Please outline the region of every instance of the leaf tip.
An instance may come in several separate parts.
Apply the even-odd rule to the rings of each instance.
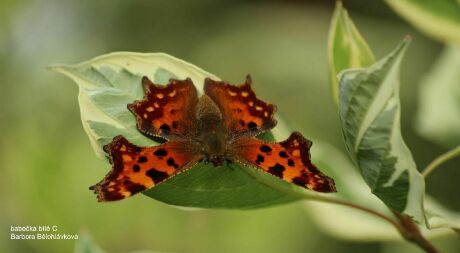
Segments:
[[[407,34],[408,35],[405,35],[403,40],[409,42],[413,40],[413,37],[411,35]]]
[[[401,42],[399,42],[395,49],[389,54],[392,55],[399,55],[403,56],[406,51],[412,40],[412,37],[409,35],[405,35]]]
[[[51,65],[47,65],[45,68],[50,71],[54,71],[54,72],[58,71],[57,68],[58,70],[60,66],[56,64],[49,64]]]
[[[58,73],[63,73],[63,72],[67,67],[65,65],[59,64],[51,64],[44,67],[49,71],[50,71]]]
[[[336,0],[336,8],[338,8],[342,9],[343,7],[343,5],[342,0]]]
[[[412,36],[407,34],[407,35],[404,36],[402,42],[401,42],[399,47],[403,50],[404,50],[408,47],[411,42],[412,42],[413,38]]]
[[[411,35],[405,35],[403,39],[399,44],[396,49],[395,52],[400,52],[404,53],[406,50],[408,46],[409,46],[413,39]]]

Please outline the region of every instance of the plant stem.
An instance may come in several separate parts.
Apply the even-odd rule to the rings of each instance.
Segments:
[[[328,196],[321,194],[313,193],[297,187],[289,187],[285,185],[276,183],[270,180],[265,180],[256,174],[257,172],[252,169],[248,169],[244,166],[242,166],[243,170],[248,174],[261,183],[266,185],[272,188],[293,196],[308,200],[318,201],[326,203],[336,204],[353,208],[363,211],[382,219],[394,226],[405,240],[409,241],[417,245],[428,253],[439,253],[434,247],[421,233],[416,223],[409,216],[393,212],[397,219],[394,219],[385,214],[369,208],[350,202],[346,200]]]
[[[423,170],[422,174],[425,178],[426,177],[433,171],[442,164],[447,161],[457,156],[460,156],[460,146],[457,147],[439,156],[435,159]]]
[[[439,251],[424,237],[420,231],[419,227],[417,225],[412,219],[412,218],[407,215],[398,213],[395,212],[396,217],[399,219],[400,223],[404,229],[404,230],[401,234],[406,240],[411,242],[417,245],[423,249],[428,253],[439,253]]]
[[[417,245],[428,253],[440,253],[422,234],[418,226],[411,217],[407,215],[394,212],[395,216],[399,219],[397,221],[391,218],[386,215],[376,211],[363,206],[358,205],[344,200],[335,198],[331,198],[327,199],[317,199],[320,201],[337,204],[357,209],[366,212],[382,219],[388,222],[395,227],[404,239],[408,241]]]
[[[417,224],[413,221],[411,217],[407,215],[394,212],[395,216],[398,218],[399,222],[398,222],[387,216],[374,210],[358,205],[339,199],[335,199],[331,198],[328,202],[350,207],[363,211],[383,219],[393,225],[398,231],[404,239],[417,245],[428,253],[440,253],[422,234]]]
[[[280,191],[285,193],[289,195],[293,195],[300,198],[308,200],[312,200],[326,203],[337,204],[357,209],[378,217],[388,222],[392,225],[396,227],[398,231],[401,231],[402,229],[401,225],[394,219],[384,214],[372,209],[356,204],[347,201],[343,199],[322,195],[320,195],[315,192],[311,193],[303,189],[292,188],[275,183],[269,180],[263,180],[256,174],[255,170],[248,170],[243,166],[243,170],[248,174],[261,183],[266,185],[272,188]]]
[[[319,201],[327,203],[331,203],[340,205],[352,208],[354,208],[378,217],[386,221],[395,227],[398,231],[402,231],[403,229],[399,223],[390,217],[384,214],[369,208],[356,204],[347,201],[342,199],[334,198],[329,198],[324,200],[320,199],[316,200]]]
[[[376,211],[363,206],[358,205],[341,199],[331,198],[330,199],[318,200],[320,201],[329,202],[357,209],[368,213],[383,219],[393,225],[398,231],[404,239],[417,245],[428,253],[440,253],[422,234],[418,226],[411,217],[407,215],[394,212],[395,216],[398,218],[399,222],[391,218],[384,214],[380,213]]]

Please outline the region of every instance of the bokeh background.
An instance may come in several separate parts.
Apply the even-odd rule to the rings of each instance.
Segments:
[[[326,233],[308,215],[302,202],[249,211],[213,210],[184,210],[141,196],[110,204],[99,204],[87,187],[98,181],[108,170],[108,164],[95,156],[81,125],[77,100],[77,86],[67,78],[47,70],[46,66],[52,63],[76,63],[111,51],[165,52],[190,62],[230,82],[241,82],[248,73],[252,75],[255,88],[259,96],[278,105],[280,115],[293,129],[297,129],[313,140],[321,140],[344,150],[336,111],[330,95],[327,64],[327,35],[335,1],[282,1],[226,1],[204,0],[198,1],[82,0],[78,1],[2,0],[0,4],[0,171],[0,252],[73,252],[75,241],[9,240],[10,225],[58,225],[61,232],[72,234],[87,231],[102,248],[109,252],[127,252],[138,250],[165,252],[418,252],[419,248],[400,241],[347,241]],[[424,139],[415,130],[419,84],[422,77],[428,71],[441,50],[442,45],[421,34],[399,17],[386,5],[378,1],[357,0],[343,2],[378,58],[391,51],[404,36],[409,34],[414,38],[402,66],[402,131],[420,169],[447,149]],[[427,191],[447,207],[460,211],[459,159],[455,159],[446,164],[427,179]],[[459,236],[450,234],[432,239],[434,244],[445,252],[460,252]]]

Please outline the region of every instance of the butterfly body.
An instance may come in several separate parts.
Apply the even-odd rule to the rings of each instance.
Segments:
[[[202,95],[198,102],[196,112],[196,118],[198,126],[197,137],[191,139],[197,142],[194,145],[200,146],[200,154],[202,155],[206,162],[210,162],[215,166],[221,166],[227,158],[228,137],[226,128],[222,119],[222,115],[218,107],[208,95]]]
[[[251,80],[248,75],[246,82],[238,87],[225,82],[205,79],[204,94],[199,97],[191,79],[171,80],[167,86],[154,85],[146,76],[141,80],[146,94],[143,99],[128,105],[128,109],[135,115],[138,129],[151,139],[160,138],[167,142],[153,147],[140,147],[131,143],[122,136],[117,137],[103,148],[109,155],[112,169],[102,181],[90,187],[97,195],[99,201],[108,201],[119,200],[153,187],[180,172],[188,169],[201,161],[212,163],[215,167],[223,165],[227,161],[260,169],[284,180],[311,190],[323,192],[335,192],[334,181],[322,173],[311,163],[309,150],[312,143],[296,131],[285,141],[277,143],[268,142],[255,138],[258,134],[271,130],[276,124],[274,118],[275,106],[258,99],[251,88]]]

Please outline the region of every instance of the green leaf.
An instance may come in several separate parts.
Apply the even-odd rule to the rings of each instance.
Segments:
[[[144,74],[156,83],[166,83],[170,77],[182,79],[190,76],[199,91],[202,91],[204,77],[219,78],[190,64],[170,56],[159,53],[145,54],[124,52],[105,55],[76,65],[63,65],[51,67],[52,70],[62,73],[74,80],[79,85],[79,102],[83,126],[96,153],[101,157],[106,156],[101,147],[110,142],[114,136],[121,134],[136,144],[150,146],[158,144],[143,135],[137,130],[134,117],[127,109],[126,105],[143,96],[141,88],[141,78]],[[309,196],[313,198],[320,198],[320,194],[311,191],[307,191],[266,173],[251,167],[241,167],[234,164],[230,166],[215,167],[204,164],[199,164],[144,193],[149,196],[160,201],[174,205],[194,207],[217,208],[253,208],[285,203]],[[286,127],[280,126],[272,131],[276,138],[287,137]],[[259,137],[266,139],[273,139],[273,135],[269,134]],[[305,191],[301,197],[297,196],[296,191]],[[108,163],[105,169],[109,170]]]
[[[395,11],[418,29],[437,40],[454,43],[460,46],[460,4],[458,0],[437,0],[433,1],[421,0],[385,0]]]
[[[328,49],[329,67],[331,87],[333,98],[336,103],[338,102],[339,90],[337,75],[340,71],[350,68],[356,68],[368,66],[375,62],[373,54],[366,41],[361,35],[350,18],[347,11],[343,8],[342,3],[337,1],[330,28],[328,42]]]
[[[401,240],[401,235],[392,225],[381,219],[357,209],[325,203],[317,201],[309,201],[304,203],[305,209],[319,228],[330,235],[344,240],[359,241],[378,241]],[[335,180],[338,191],[338,197],[379,212],[389,217],[393,217],[392,213],[379,198],[371,193],[369,188],[358,171],[344,153],[333,146],[322,142],[316,142],[316,146],[311,155],[317,159],[316,164],[324,170],[328,171]],[[425,210],[427,218],[427,226],[419,226],[423,233],[427,238],[431,238],[454,233],[449,228],[460,228],[460,214],[448,209],[437,203],[430,196],[426,196],[424,203]]]
[[[420,134],[430,140],[436,143],[442,144],[448,147],[454,147],[460,145],[460,87],[459,83],[460,77],[460,47],[448,46],[444,50],[435,64],[428,74],[423,78],[419,95],[419,100],[417,118],[417,129]]]
[[[407,37],[395,50],[386,57],[368,68],[342,71],[340,82],[339,113],[342,129],[347,150],[361,171],[365,181],[371,189],[372,193],[379,197],[392,210],[410,215],[418,222],[424,222],[423,206],[424,186],[424,179],[418,171],[410,151],[402,139],[400,128],[399,73],[402,57],[409,42]]]

